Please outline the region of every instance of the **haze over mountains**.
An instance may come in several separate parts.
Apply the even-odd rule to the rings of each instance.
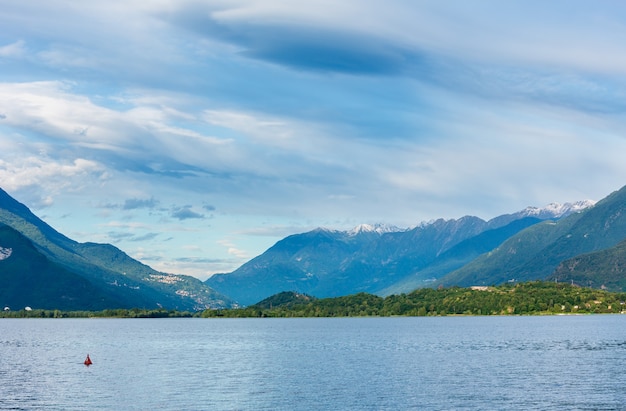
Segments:
[[[94,309],[139,307],[195,310],[252,304],[283,291],[296,291],[319,297],[338,296],[364,292],[382,295],[405,293],[421,287],[488,285],[539,279],[572,282],[582,285],[617,290],[625,290],[626,186],[596,203],[585,201],[561,205],[555,203],[543,208],[529,207],[516,213],[499,216],[487,221],[471,216],[448,220],[440,219],[405,229],[381,225],[361,225],[348,232],[319,228],[309,232],[288,236],[232,273],[214,275],[204,283],[192,277],[158,272],[130,257],[112,245],[76,242],[59,233],[31,213],[27,208],[0,189],[0,304],[19,308],[27,305],[39,308],[60,309]]]

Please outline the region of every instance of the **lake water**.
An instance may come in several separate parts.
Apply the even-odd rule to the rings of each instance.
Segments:
[[[603,410],[626,409],[626,315],[600,315],[592,316],[388,318],[285,319],[0,319],[0,410],[429,410]],[[94,364],[88,368],[82,363],[88,352]]]

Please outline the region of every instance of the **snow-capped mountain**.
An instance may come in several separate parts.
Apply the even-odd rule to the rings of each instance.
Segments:
[[[520,211],[511,214],[507,214],[496,217],[489,221],[490,228],[497,228],[508,224],[516,220],[527,217],[536,218],[541,220],[556,219],[564,218],[572,214],[582,211],[595,205],[597,201],[589,200],[581,200],[571,203],[551,203],[543,207],[530,206]]]
[[[373,233],[382,234],[386,233],[406,231],[406,229],[403,229],[396,226],[378,223],[373,225],[367,224],[361,224],[348,231],[347,233],[352,236],[364,233]]]
[[[309,232],[286,237],[262,254],[231,273],[214,275],[206,282],[213,288],[245,305],[254,303],[282,291],[293,290],[321,297],[329,297],[362,292],[385,294],[407,292],[425,284],[433,278],[440,278],[484,253],[489,252],[518,232],[547,219],[557,220],[593,205],[593,201],[581,201],[574,203],[558,204],[554,203],[542,208],[530,207],[515,213],[500,216],[488,221],[472,216],[446,220],[442,218],[422,223],[414,227],[405,229],[383,224],[362,224],[346,231],[318,228]]]
[[[591,200],[581,200],[574,202],[559,203],[557,202],[551,203],[543,207],[529,206],[522,210],[512,214],[506,214],[495,218],[489,221],[489,228],[496,228],[512,221],[526,217],[534,217],[542,220],[551,219],[559,219],[584,210],[595,205],[597,201]],[[393,225],[378,223],[373,225],[369,224],[361,224],[345,232],[351,236],[366,233],[375,233],[379,234],[401,232],[417,228],[425,228],[436,223],[440,223],[443,221],[457,221],[453,219],[448,220],[442,219],[432,219],[427,221],[423,221],[414,226],[406,228],[401,228]],[[336,231],[338,230],[323,229],[330,231]]]
[[[428,271],[428,278],[440,276],[481,253],[488,251],[516,232],[542,220],[531,217],[521,218],[516,226],[508,224],[499,231],[491,230],[488,222],[476,217],[467,216],[459,219],[438,219],[426,225],[404,230],[391,226],[362,224],[349,231],[339,231],[320,228],[304,233],[292,235],[281,240],[261,255],[254,258],[230,274],[217,274],[206,280],[209,286],[245,305],[251,304],[284,290],[294,290],[319,297],[330,297],[362,292],[379,293],[408,277],[424,279],[414,274],[438,263],[437,272]],[[481,234],[486,234],[456,251],[450,249]]]
[[[561,218],[566,216],[583,210],[593,206],[596,202],[592,200],[582,200],[571,203],[551,203],[542,208],[530,206],[521,211],[520,210],[521,215],[526,216],[535,217],[543,219],[556,218]]]

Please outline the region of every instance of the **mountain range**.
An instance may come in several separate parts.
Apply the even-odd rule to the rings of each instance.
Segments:
[[[133,259],[111,244],[79,243],[61,234],[37,217],[25,206],[0,189],[0,306],[12,308],[23,308],[27,306],[45,309],[78,310],[100,310],[110,308],[159,308],[194,311],[209,308],[232,307],[234,302],[194,277],[159,272]]]
[[[548,279],[622,290],[621,280],[600,281],[601,275],[592,269],[582,270],[583,264],[579,263],[568,273],[560,264],[583,254],[613,248],[626,238],[626,187],[595,203],[590,201],[562,204],[551,204],[544,208],[529,207],[516,213],[499,216],[488,221],[470,216],[449,220],[440,219],[420,224],[410,229],[377,229],[373,226],[361,226],[351,231],[339,231],[320,228],[312,231],[287,237],[231,273],[214,275],[206,281],[211,287],[245,305],[251,304],[282,291],[294,291],[322,298],[364,292],[385,296],[409,292],[419,287],[494,285],[506,282]],[[618,249],[613,252],[621,257]]]
[[[605,284],[599,280],[604,274],[599,271],[589,271],[583,276],[580,272],[573,270],[568,274],[562,269],[557,276],[555,270],[563,263],[572,258],[586,254],[616,248],[626,237],[626,186],[586,210],[555,221],[550,220],[533,226],[508,239],[499,246],[487,253],[483,254],[461,268],[443,277],[439,283],[446,285],[457,285],[461,286],[495,284],[499,284],[505,281],[523,281],[543,279],[572,282],[577,277],[575,283],[586,286],[590,284],[600,287],[609,288],[614,291],[624,291],[621,287]]]
[[[527,208],[516,213],[502,215],[487,221],[471,216],[448,220],[438,219],[404,229],[392,226],[363,224],[347,231],[320,228],[304,233],[288,236],[231,273],[214,275],[204,283],[193,277],[159,272],[135,260],[111,244],[79,243],[61,234],[37,217],[25,206],[0,189],[0,305],[19,308],[30,306],[40,308],[71,310],[99,310],[107,308],[161,308],[183,310],[197,310],[253,304],[286,290],[321,298],[365,292],[382,296],[405,293],[424,287],[489,285],[534,280],[565,282],[617,291],[626,291],[626,186],[596,203],[589,201]]]

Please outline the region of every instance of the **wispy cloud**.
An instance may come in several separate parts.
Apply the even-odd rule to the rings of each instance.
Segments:
[[[16,193],[25,193],[32,207],[40,208],[52,206],[55,196],[70,192],[80,192],[87,186],[91,184],[97,185],[106,178],[105,168],[96,162],[80,158],[70,161],[53,159],[44,155],[36,157],[32,156],[20,157],[9,155],[4,159],[0,159],[0,181],[3,189]]]
[[[0,47],[0,58],[15,58],[22,57],[26,52],[25,43],[23,40],[19,40],[13,43],[1,46]]]
[[[589,198],[597,199],[624,184],[625,168],[626,56],[620,39],[626,35],[626,7],[618,2],[590,3],[584,0],[455,2],[395,0],[384,2],[368,0],[286,2],[281,0],[167,1],[64,2],[35,0],[5,3],[0,14],[0,186],[34,209],[44,208],[55,227],[86,240],[112,241],[160,268],[202,276],[240,264],[285,235],[320,225],[349,226],[377,220],[405,226],[433,218],[476,214],[486,218],[527,206]],[[198,251],[183,247],[195,243]]]
[[[219,243],[219,244],[226,248],[228,254],[234,257],[235,257],[240,261],[243,259],[250,258],[250,257],[247,252],[238,248],[237,247],[231,240],[221,240],[217,242]]]
[[[147,233],[145,234],[140,236],[136,236],[131,239],[131,241],[138,242],[143,242],[155,239],[159,234],[157,233]]]

